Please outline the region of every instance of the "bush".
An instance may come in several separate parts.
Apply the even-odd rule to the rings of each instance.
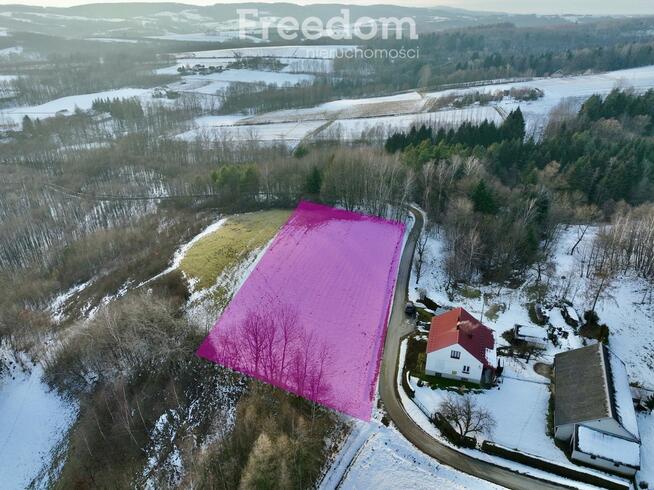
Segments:
[[[79,417],[71,432],[58,485],[62,488],[95,487],[97,481],[110,481],[113,488],[144,487],[144,479],[152,479],[156,486],[170,487],[179,476],[173,466],[164,464],[173,451],[179,451],[179,458],[192,459],[184,452],[192,451],[195,445],[185,445],[185,441],[193,440],[200,446],[215,429],[212,424],[226,424],[230,406],[234,406],[242,390],[240,376],[197,357],[194,351],[203,338],[181,315],[174,299],[152,293],[138,292],[111,303],[67,342],[47,366],[46,374],[49,381],[80,399]],[[151,471],[143,472],[152,456],[156,460]]]
[[[190,292],[188,287],[188,283],[182,272],[178,270],[176,270],[162,276],[156,280],[148,284],[151,290],[157,295],[171,298],[180,305],[186,302],[190,297]]]
[[[192,468],[182,486],[193,486],[199,488],[311,488],[319,476],[327,449],[325,441],[334,428],[335,420],[332,413],[310,402],[265,384],[253,380],[250,393],[241,399],[236,410],[235,424],[231,434],[223,443],[211,446],[207,457]]]
[[[192,327],[180,315],[174,302],[170,298],[139,292],[128,296],[105,307],[81,331],[66,342],[46,368],[47,380],[65,390],[71,390],[75,393],[88,391],[98,381],[111,381],[120,375],[128,377],[147,366],[157,369],[168,360],[193,353],[198,339]]]

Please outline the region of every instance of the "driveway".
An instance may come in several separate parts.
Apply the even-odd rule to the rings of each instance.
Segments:
[[[387,414],[401,433],[420,450],[439,461],[460,471],[508,488],[531,490],[535,488],[544,489],[559,489],[564,487],[538,479],[516,473],[493,464],[478,460],[455,450],[435,439],[420,428],[406,412],[401,403],[396,383],[401,339],[414,330],[413,322],[408,320],[404,312],[405,305],[408,300],[408,290],[414,253],[417,240],[424,225],[424,220],[421,212],[412,208],[415,223],[409,235],[401,260],[395,294],[385,343],[380,376],[380,387],[381,397]]]

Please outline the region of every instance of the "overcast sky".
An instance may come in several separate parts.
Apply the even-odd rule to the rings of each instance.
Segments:
[[[409,0],[405,1],[363,0],[356,0],[348,2],[341,0],[325,0],[315,1],[297,0],[288,0],[294,3],[306,4],[311,3],[344,3],[367,4],[377,3],[398,4],[409,6],[433,6],[444,5],[471,9],[523,13],[561,14],[567,13],[576,14],[654,14],[654,0],[510,0]],[[51,6],[69,6],[95,2],[79,0],[0,0],[0,4],[21,4]],[[201,5],[211,5],[217,3],[238,3],[236,2],[217,2],[217,0],[177,0],[181,3],[185,3]],[[123,2],[138,1],[136,0],[123,0]],[[117,0],[102,0],[108,2]],[[145,0],[149,1],[162,1],[160,0]]]

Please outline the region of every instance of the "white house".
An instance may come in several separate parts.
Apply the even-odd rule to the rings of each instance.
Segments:
[[[491,382],[495,369],[494,336],[492,330],[482,324],[463,308],[457,308],[432,318],[427,349],[427,355],[425,371],[429,375],[438,375],[452,379],[457,379],[479,383],[483,381]]]
[[[640,466],[640,437],[626,368],[623,362],[602,343],[558,354],[554,358],[554,417],[555,437],[560,440],[570,441],[573,460],[625,475],[633,475]]]

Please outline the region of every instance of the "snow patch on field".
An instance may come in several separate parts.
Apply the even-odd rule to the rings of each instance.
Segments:
[[[14,361],[8,372],[0,376],[0,465],[1,487],[9,489],[26,488],[44,466],[48,465],[54,451],[77,416],[78,405],[63,400],[42,381],[43,369],[40,365],[31,366],[27,371]],[[10,361],[7,352],[0,350],[0,361]],[[20,355],[21,364],[28,365],[32,363]]]
[[[283,144],[293,148],[309,134],[324,125],[325,121],[314,121],[257,125],[226,125],[220,120],[216,126],[214,117],[197,119],[195,124],[199,126],[176,137],[188,141],[199,139],[218,141],[227,141],[245,143],[252,143],[268,145],[273,144]]]
[[[226,218],[220,218],[194,237],[188,242],[184,244],[174,253],[171,265],[163,271],[155,276],[137,286],[140,287],[145,285],[173,271],[178,269],[187,252],[199,241],[220,229],[226,223]]]
[[[373,138],[383,140],[394,132],[401,131],[408,131],[411,127],[424,125],[436,128],[441,127],[457,127],[466,122],[481,124],[484,120],[501,124],[503,120],[499,113],[492,107],[477,107],[471,108],[446,110],[429,113],[419,113],[377,117],[367,117],[344,119],[338,119],[323,131],[316,135],[316,139],[332,139],[346,141],[362,139],[367,140]]]
[[[116,43],[137,44],[138,40],[133,39],[121,38],[110,38],[97,37],[93,38],[87,38],[88,41],[93,41],[107,43]]]
[[[385,427],[377,422],[370,422],[377,425],[375,434],[369,438],[359,451],[344,477],[339,488],[356,489],[393,489],[405,488],[430,490],[435,488],[442,489],[496,489],[503,488],[493,484],[459,472],[436,461],[418,450],[394,429]]]
[[[66,305],[70,299],[81,292],[93,283],[94,279],[92,279],[83,283],[75,285],[68,290],[55,297],[48,308],[52,319],[55,323],[59,323],[65,319],[66,317],[65,309]]]
[[[294,85],[305,82],[311,82],[315,78],[311,75],[301,74],[283,73],[270,71],[243,69],[228,69],[219,73],[215,73],[204,75],[190,75],[183,78],[187,80],[199,80],[207,82],[240,83],[261,83],[279,86]]]
[[[196,42],[222,42],[231,41],[239,38],[239,30],[234,31],[220,31],[204,33],[176,34],[175,33],[156,36],[149,36],[148,39],[162,40],[167,41]],[[244,39],[256,43],[263,42],[260,38],[247,34],[246,34]]]
[[[4,57],[8,57],[16,55],[19,55],[23,53],[23,47],[19,46],[13,46],[15,47],[3,48],[5,49],[0,49],[0,58]]]
[[[137,97],[147,101],[152,99],[152,90],[144,89],[125,88],[87,94],[83,94],[59,98],[37,106],[19,107],[0,111],[0,124],[4,124],[8,123],[19,126],[26,115],[33,119],[44,119],[60,115],[70,115],[77,109],[85,111],[91,109],[93,101],[100,98],[128,98]]]
[[[351,45],[318,45],[314,46],[296,45],[281,46],[248,47],[240,48],[197,51],[182,54],[182,57],[200,60],[215,59],[234,59],[237,57],[251,58],[255,57],[276,58],[293,58],[298,59],[302,58],[315,59],[333,59],[342,53],[350,51],[357,46]]]
[[[524,87],[529,88],[536,88],[543,91],[544,96],[538,100],[525,102],[508,98],[490,105],[497,105],[508,112],[520,107],[525,115],[528,131],[540,134],[544,128],[550,112],[562,101],[567,100],[571,102],[574,108],[578,109],[585,100],[595,94],[606,95],[616,87],[631,87],[638,92],[642,92],[654,87],[654,65],[645,67],[579,76],[543,78],[522,82],[503,83],[472,87],[463,89],[452,89],[443,91],[427,93],[426,98],[439,98],[452,95],[478,92],[485,93],[490,93]]]

